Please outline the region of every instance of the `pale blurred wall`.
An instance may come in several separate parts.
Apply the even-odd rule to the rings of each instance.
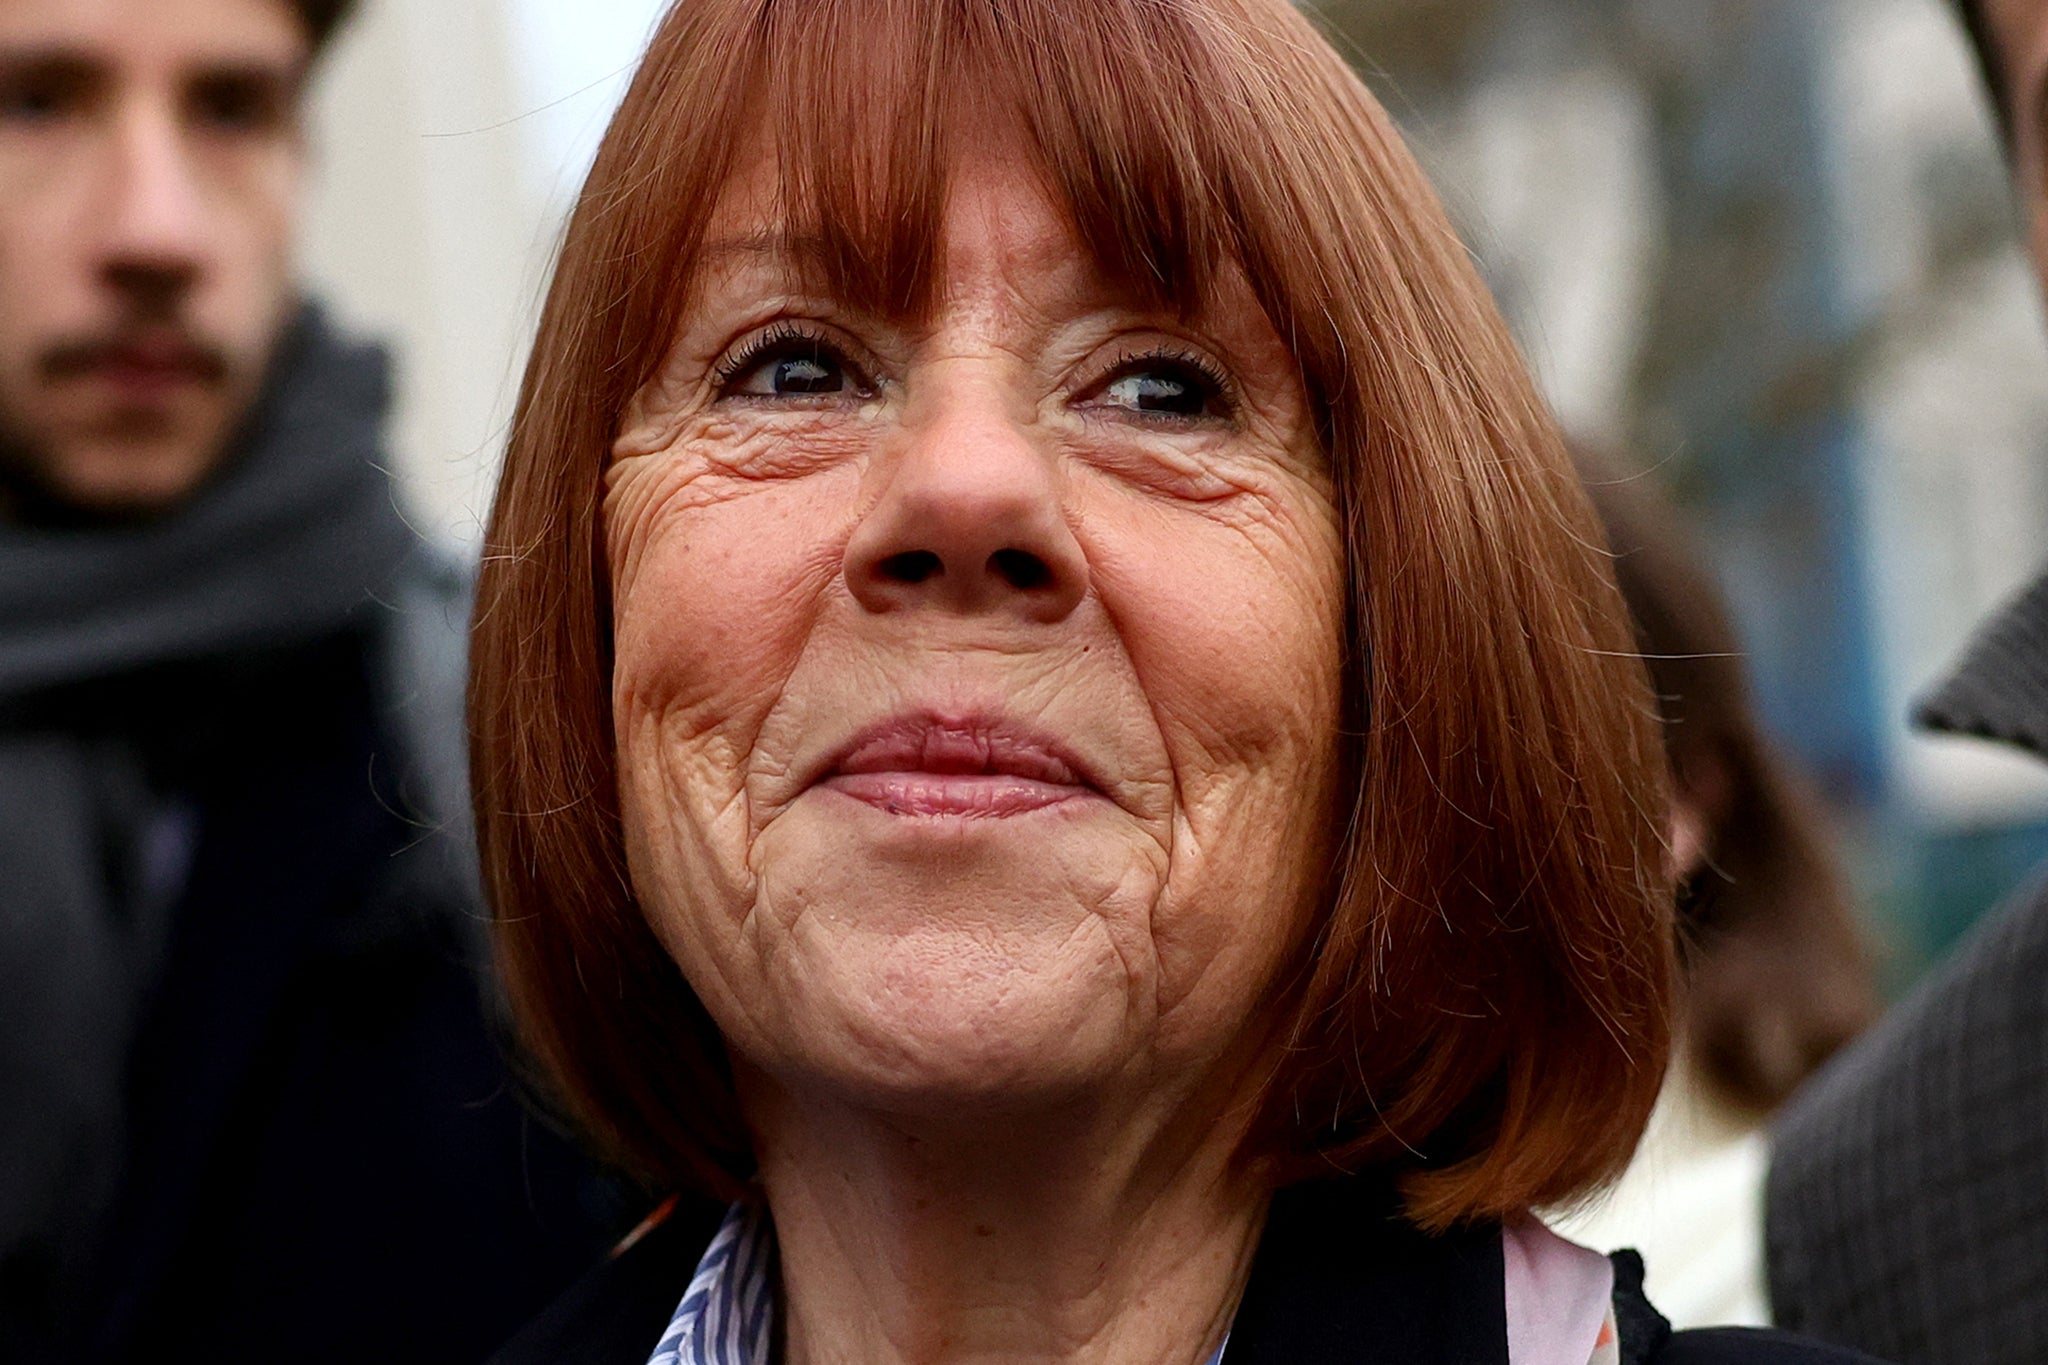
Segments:
[[[1898,714],[1950,668],[1970,629],[2048,565],[2048,335],[2035,276],[2020,246],[2018,225],[1976,68],[1945,5],[1925,0],[1828,0],[1837,34],[1823,92],[1839,148],[1831,185],[1850,305],[1872,316],[1855,358],[1856,400],[1871,441],[1860,512],[1882,552],[1871,557],[1880,685]],[[1898,730],[1887,736],[1901,796],[1945,824],[1963,826],[2048,817],[2048,772],[2007,746]]]
[[[397,361],[398,401],[389,441],[422,527],[461,543],[477,538],[479,506],[507,416],[546,243],[542,205],[530,188],[518,118],[526,103],[512,60],[502,5],[492,0],[369,0],[332,52],[315,88],[311,137],[316,169],[301,262],[311,290],[331,304],[349,331],[387,341]]]
[[[560,223],[659,6],[655,0],[366,0],[329,55],[314,89],[311,137],[316,166],[302,257],[304,278],[352,332],[385,341],[394,351],[399,394],[389,444],[420,527],[458,547],[476,544]]]

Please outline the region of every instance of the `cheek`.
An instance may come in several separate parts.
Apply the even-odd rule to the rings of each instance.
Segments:
[[[615,646],[614,711],[623,781],[644,788],[649,781],[689,788],[683,810],[729,809],[740,803],[747,772],[764,759],[756,752],[761,726],[803,653],[820,602],[840,573],[844,538],[829,510],[837,504],[836,474],[785,483],[745,483],[721,488],[691,472],[684,459],[665,455],[640,458],[615,474],[604,517],[613,582]]]
[[[0,133],[0,180],[10,191],[0,198],[0,325],[12,345],[45,344],[53,328],[78,327],[88,312],[92,280],[81,238],[85,205],[77,187],[83,176],[54,174],[50,165],[61,153],[48,147],[28,149],[9,145],[10,139]]]
[[[1343,600],[1340,545],[1329,501],[1306,491],[1286,498],[1268,496],[1196,526],[1138,523],[1097,556],[1105,597],[1124,604],[1119,625],[1175,758],[1182,804],[1198,812],[1241,792],[1246,783],[1295,787],[1303,765],[1333,750],[1340,681]]]
[[[1101,552],[1099,577],[1106,599],[1121,603],[1120,628],[1172,760],[1177,796],[1172,869],[1156,925],[1164,978],[1188,984],[1190,997],[1210,986],[1218,999],[1260,989],[1294,940],[1317,892],[1328,852],[1340,708],[1343,624],[1342,556],[1334,511],[1325,497],[1305,488],[1294,496],[1265,498],[1218,522],[1128,527],[1119,547]]]
[[[20,405],[21,396],[12,391],[17,377],[25,377],[31,366],[33,350],[50,322],[62,272],[53,268],[52,254],[34,231],[34,225],[16,204],[0,202],[0,384],[5,384],[9,408]]]
[[[218,267],[212,274],[212,288],[201,290],[195,301],[202,323],[225,343],[249,356],[260,354],[291,302],[295,246],[298,236],[304,177],[303,154],[287,146],[220,152],[210,169],[212,251]]]
[[[268,273],[281,281],[289,277],[297,238],[305,180],[303,159],[298,153],[278,156],[266,169],[255,192],[259,240],[258,253],[268,266]]]
[[[821,599],[842,568],[846,528],[835,514],[834,477],[711,490],[671,456],[646,456],[651,467],[616,480],[606,500],[606,540],[610,554],[616,659],[613,700],[623,740],[629,723],[653,713],[683,733],[708,733],[759,721],[797,664]]]

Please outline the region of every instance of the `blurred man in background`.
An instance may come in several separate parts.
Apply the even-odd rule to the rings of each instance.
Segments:
[[[379,451],[388,380],[380,353],[343,342],[293,287],[292,254],[306,160],[299,113],[308,70],[349,0],[0,0],[0,1359],[477,1360],[587,1262],[606,1234],[601,1192],[559,1142],[530,1130],[511,1092],[478,989],[480,915],[470,878],[460,712],[465,583],[401,521]]]
[[[2048,881],[2038,880],[1986,923],[1885,1020],[1802,1095],[1780,1126],[1766,1209],[1770,1283],[1776,1317],[1785,1326],[1902,1361],[1988,1364],[2048,1361]],[[1917,719],[1935,730],[1994,739],[2048,759],[2048,576],[2044,574],[1979,631],[1957,671],[1921,705]],[[1960,0],[1998,109],[2037,267],[2048,280],[2048,0]]]

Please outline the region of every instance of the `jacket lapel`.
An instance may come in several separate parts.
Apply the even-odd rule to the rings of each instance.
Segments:
[[[725,1205],[686,1195],[667,1204],[645,1226],[495,1353],[488,1365],[644,1365],[665,1330],[725,1212]]]
[[[1227,1365],[1507,1365],[1503,1254],[1498,1227],[1485,1226],[1429,1237],[1396,1218],[1392,1198],[1366,1180],[1352,1179],[1292,1187],[1277,1194],[1224,1358]]]
[[[1354,1179],[1294,1187],[1277,1194],[1224,1358],[1229,1365],[1507,1365],[1503,1261],[1499,1230],[1491,1225],[1430,1238],[1397,1219],[1392,1201],[1366,1181]],[[491,1365],[645,1365],[723,1212],[704,1200],[680,1205],[652,1231],[601,1266],[496,1354]]]

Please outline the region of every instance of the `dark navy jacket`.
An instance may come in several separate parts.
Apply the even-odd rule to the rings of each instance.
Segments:
[[[1424,1235],[1391,1215],[1391,1201],[1365,1180],[1294,1186],[1276,1198],[1225,1353],[1225,1365],[1507,1365],[1503,1243],[1498,1227],[1476,1227],[1441,1236]],[[680,1203],[664,1221],[596,1270],[496,1355],[492,1365],[645,1365],[724,1210],[702,1203]],[[1624,1365],[1870,1365],[1870,1358],[1768,1330],[1730,1329],[1674,1333],[1640,1294],[1640,1263],[1626,1252],[1618,1259],[1616,1304]]]

